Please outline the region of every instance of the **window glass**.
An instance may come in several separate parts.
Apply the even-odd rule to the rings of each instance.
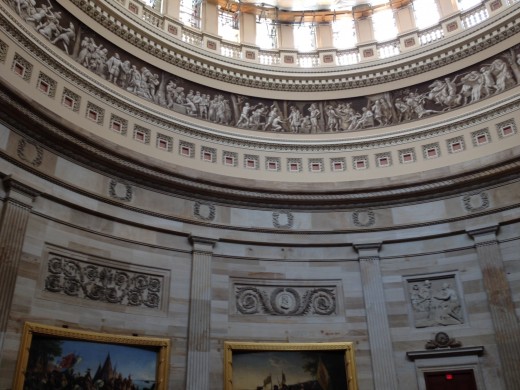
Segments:
[[[200,23],[201,17],[200,13],[202,0],[181,0],[180,5],[179,13],[179,17],[182,23],[189,26],[196,28],[200,28]]]
[[[218,33],[223,39],[234,42],[239,42],[239,12],[229,12],[219,8],[218,29]]]
[[[440,16],[437,4],[435,0],[414,0],[412,4],[414,10],[416,25],[418,29],[423,29],[439,23]]]
[[[342,18],[336,20],[332,23],[333,45],[337,48],[342,49],[347,48],[351,48],[355,46],[357,42],[356,32],[355,27],[354,20],[350,18]]]
[[[295,48],[299,51],[303,52],[310,51],[314,51],[316,48],[316,29],[314,24],[310,23],[301,23],[294,26],[293,31]]]
[[[277,47],[277,27],[272,20],[258,15],[256,17],[256,45],[263,49],[273,49]]]
[[[482,0],[458,0],[458,6],[459,10],[463,11],[467,9],[471,8],[478,5],[482,3]]]
[[[392,9],[387,9],[375,12],[372,16],[372,20],[374,33],[374,39],[378,41],[386,41],[397,37],[397,29],[394,14]]]

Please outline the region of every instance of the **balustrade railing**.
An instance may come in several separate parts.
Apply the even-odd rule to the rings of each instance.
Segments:
[[[181,22],[169,18],[170,21],[178,25],[181,30],[180,36],[182,41],[193,46],[202,47],[203,37],[202,31],[189,28],[182,24],[200,25],[200,19],[194,15],[185,15],[181,9]],[[462,29],[469,29],[487,20],[489,15],[486,5],[483,3],[459,14]],[[167,17],[140,0],[133,0],[142,3],[142,19],[156,28],[163,30],[166,24]],[[440,24],[418,32],[420,46],[424,46],[444,39],[444,31]],[[297,53],[296,64],[291,64],[303,68],[311,68],[330,65],[330,62],[322,63],[317,52],[306,53]],[[338,65],[354,65],[360,62],[360,54],[357,48],[345,50],[336,50],[336,63]],[[382,59],[399,55],[400,51],[399,40],[377,43],[378,58]],[[261,65],[276,66],[283,65],[280,57],[280,53],[276,50],[259,50],[257,60]],[[242,44],[227,42],[221,40],[220,44],[222,56],[242,60]],[[129,5],[129,0],[114,0],[127,9]],[[505,0],[508,7],[520,2],[520,0]]]
[[[488,12],[484,4],[483,4],[478,7],[469,10],[461,16],[461,22],[464,29],[470,28],[480,23],[489,18]]]
[[[441,26],[434,26],[434,27],[421,31],[420,31],[418,35],[421,46],[427,45],[431,43],[435,42],[443,38],[444,34],[443,30]]]

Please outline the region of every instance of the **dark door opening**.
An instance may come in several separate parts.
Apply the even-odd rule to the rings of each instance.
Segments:
[[[477,388],[473,370],[469,369],[468,370],[433,372],[425,372],[424,374],[426,385],[426,390],[477,390]]]

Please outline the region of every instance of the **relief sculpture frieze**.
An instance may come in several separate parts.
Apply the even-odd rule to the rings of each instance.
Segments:
[[[337,293],[335,287],[299,287],[265,286],[235,285],[236,310],[237,314],[246,315],[300,316],[328,316],[337,314],[337,310],[336,297]]]
[[[128,306],[158,309],[161,303],[161,294],[164,283],[162,275],[154,275],[137,272],[65,257],[63,256],[51,255],[48,260],[46,272],[44,289],[50,292],[88,300]]]
[[[456,281],[454,277],[447,278],[414,280],[408,280],[408,287],[410,303],[413,314],[413,318],[415,327],[420,328],[436,326],[444,326],[462,324],[464,323],[464,318],[461,298],[455,286]]]
[[[105,80],[116,88],[173,111],[211,123],[254,131],[310,134],[315,133],[351,132],[393,126],[430,117],[473,104],[515,87],[520,83],[520,48],[519,44],[481,62],[442,77],[404,88],[386,91],[374,95],[316,101],[286,101],[246,96],[219,90],[187,80],[158,68],[124,51],[80,22],[53,0],[20,1],[11,2],[12,9],[35,31],[37,36],[53,45],[82,67]]]

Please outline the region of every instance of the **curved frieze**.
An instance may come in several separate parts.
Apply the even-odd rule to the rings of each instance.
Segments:
[[[397,62],[406,56],[400,56],[381,61],[376,70],[368,71],[365,63],[359,68],[353,67],[321,68],[316,72],[311,69],[281,68],[251,63],[246,64],[247,69],[243,71],[244,64],[229,58],[217,55],[218,60],[211,62],[212,53],[202,51],[197,53],[198,57],[193,56],[197,48],[182,42],[169,42],[170,46],[164,46],[164,32],[154,29],[149,23],[140,23],[136,20],[131,21],[118,15],[120,10],[116,10],[106,1],[101,3],[91,0],[71,0],[80,8],[98,23],[140,49],[163,60],[194,73],[229,83],[259,89],[299,92],[311,92],[340,90],[364,87],[398,80],[430,71],[457,61],[494,45],[498,42],[511,36],[520,30],[517,22],[511,19],[511,12],[505,12],[496,17],[479,25],[480,31],[490,29],[485,37],[480,36],[466,41],[462,44],[454,43],[455,39],[446,39],[444,47],[431,46],[424,50],[413,51],[412,54],[419,54],[412,63],[408,62],[403,66]],[[358,74],[349,77],[347,69],[354,70]],[[151,37],[159,33],[162,36],[154,41]],[[467,32],[459,35],[465,38]],[[293,75],[297,75],[298,79],[294,80]],[[431,54],[436,48],[436,55]],[[494,24],[494,28],[487,27]],[[287,77],[288,72],[292,75]]]
[[[467,106],[498,94],[518,85],[520,81],[520,68],[518,58],[520,54],[520,44],[461,71],[409,87],[356,98],[315,101],[293,101],[269,99],[240,95],[219,90],[189,81],[155,67],[122,50],[80,22],[53,1],[51,10],[43,0],[26,9],[13,8],[37,33],[40,38],[46,39],[80,65],[104,79],[118,89],[122,89],[142,99],[186,116],[215,124],[261,132],[304,134],[358,132],[366,129],[385,128],[415,121]]]
[[[313,288],[254,286],[236,286],[235,291],[237,313],[244,315],[262,315],[285,316],[328,316],[336,314],[336,289],[323,287]]]

